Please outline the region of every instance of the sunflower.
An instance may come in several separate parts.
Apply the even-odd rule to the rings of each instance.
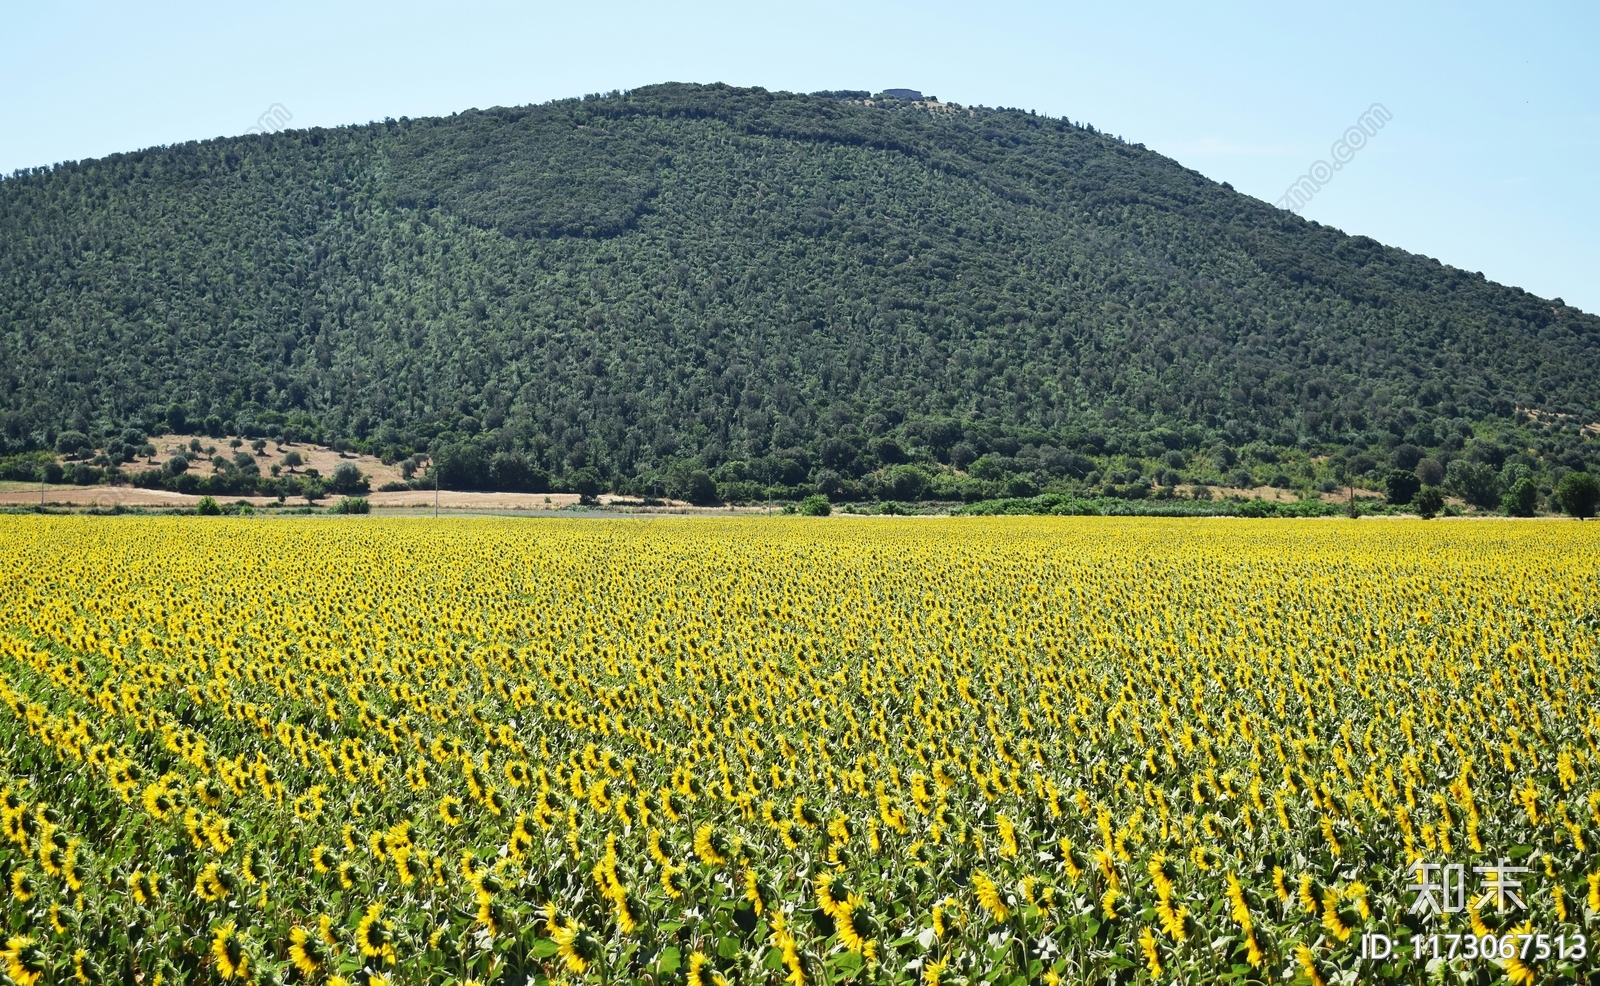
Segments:
[[[393,964],[396,960],[396,955],[393,945],[393,923],[382,918],[384,903],[375,901],[367,907],[356,931],[357,946],[362,956],[371,959],[379,959],[388,964]]]
[[[524,760],[512,760],[505,763],[504,774],[508,783],[515,789],[519,789],[527,785],[530,781],[529,766]]]
[[[599,941],[572,918],[562,919],[554,903],[548,903],[544,908],[546,933],[558,947],[557,953],[571,972],[582,975],[592,963],[598,961],[601,949]]]
[[[243,938],[235,932],[235,923],[230,920],[218,926],[214,931],[210,952],[218,975],[224,980],[244,980],[249,977],[248,958],[245,952]]]
[[[785,980],[790,986],[804,986],[804,973],[795,939],[788,929],[785,916],[781,910],[774,910],[772,914],[771,933],[771,944],[780,955],[783,966],[789,973]]]
[[[533,833],[529,828],[526,813],[519,813],[514,821],[510,837],[507,844],[507,850],[513,858],[520,859],[533,845],[535,841]]]
[[[145,787],[142,797],[142,803],[147,813],[157,820],[164,820],[167,816],[176,806],[165,777],[160,781]]]
[[[464,818],[461,800],[453,795],[446,795],[438,804],[438,814],[440,818],[447,826],[454,827],[460,824]]]
[[[322,811],[325,803],[324,795],[326,790],[324,785],[316,785],[295,799],[293,803],[293,809],[296,817],[303,821],[311,821],[316,819]]]
[[[402,886],[409,886],[420,877],[425,875],[427,871],[423,863],[419,861],[411,850],[407,849],[396,850],[393,856],[396,870]]]
[[[255,851],[245,852],[240,864],[240,874],[247,883],[252,884],[259,883],[267,877],[267,868]]]
[[[194,890],[197,896],[209,903],[220,901],[229,895],[231,878],[213,861],[207,865],[196,878]]]
[[[693,850],[703,863],[714,866],[721,865],[727,862],[726,847],[722,840],[715,832],[711,823],[707,822],[697,828],[693,842]]]
[[[193,785],[192,789],[206,806],[213,809],[220,808],[223,802],[223,788],[215,779],[205,778]]]
[[[329,957],[329,947],[319,934],[300,926],[291,929],[289,955],[292,963],[302,976],[309,980],[315,977],[327,964]]]
[[[977,901],[991,916],[994,923],[1001,924],[1009,919],[1010,910],[1000,895],[997,887],[990,877],[981,872],[975,872],[970,879]]]
[[[97,964],[85,948],[80,947],[74,951],[72,958],[73,968],[72,979],[85,986],[103,981]]]
[[[664,891],[669,898],[674,899],[681,897],[684,890],[681,880],[684,869],[668,865],[661,868],[660,873],[660,882]]]
[[[25,869],[17,868],[11,875],[9,883],[12,897],[20,903],[25,903],[32,899],[37,892],[37,884]]]
[[[327,846],[318,844],[311,849],[309,856],[313,869],[318,875],[325,875],[331,872],[337,863],[337,858],[333,850]]]
[[[8,940],[6,949],[0,952],[0,959],[4,960],[7,975],[16,986],[35,986],[48,968],[48,959],[30,936],[13,936]]]
[[[1163,974],[1163,968],[1157,946],[1157,940],[1148,926],[1142,929],[1138,939],[1138,943],[1145,959],[1147,968],[1152,979],[1159,979]]]

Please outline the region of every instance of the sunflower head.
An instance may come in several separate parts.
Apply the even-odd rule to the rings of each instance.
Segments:
[[[460,824],[464,817],[461,800],[453,795],[447,795],[439,802],[438,811],[439,817],[447,826],[454,827]]]
[[[223,980],[244,980],[249,977],[248,958],[245,952],[243,939],[236,933],[234,921],[228,921],[215,928],[211,949],[211,956],[218,976]]]
[[[7,975],[16,986],[35,986],[48,969],[48,960],[43,950],[39,948],[31,936],[13,936],[8,940],[6,949],[0,952],[0,959],[4,960]]]
[[[36,882],[25,869],[19,868],[11,873],[10,886],[10,891],[13,898],[20,903],[24,903],[32,899],[38,889]]]
[[[332,849],[325,845],[317,845],[310,851],[310,858],[314,871],[320,875],[329,874],[337,863],[336,857]]]
[[[382,918],[383,902],[375,902],[369,905],[357,927],[356,938],[358,949],[363,957],[371,959],[379,959],[387,963],[393,963],[396,957],[393,945],[393,936],[392,923]]]
[[[290,958],[295,967],[307,980],[311,980],[326,966],[329,955],[328,945],[318,934],[298,925],[291,930]]]
[[[528,766],[525,762],[518,760],[512,760],[505,765],[505,775],[508,782],[515,788],[520,788],[528,784],[530,779]]]

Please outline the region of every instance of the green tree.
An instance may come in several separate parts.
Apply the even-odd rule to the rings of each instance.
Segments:
[[[183,433],[187,428],[187,410],[182,404],[174,402],[166,409],[165,418],[169,430],[174,433]]]
[[[684,468],[669,472],[667,483],[667,492],[669,496],[698,505],[712,505],[718,503],[716,484],[708,472],[703,469]]]
[[[596,502],[598,496],[602,489],[602,484],[597,472],[592,468],[586,467],[576,471],[569,476],[568,483],[572,491],[577,493],[580,498],[580,503],[589,504]]]
[[[1600,481],[1587,472],[1573,472],[1564,476],[1557,485],[1554,496],[1557,502],[1566,513],[1580,520],[1595,516],[1597,506],[1600,506]]]
[[[914,465],[905,464],[893,466],[885,470],[880,477],[878,485],[878,495],[883,498],[912,501],[921,499],[928,487],[928,474]]]
[[[1534,515],[1538,494],[1537,483],[1530,477],[1525,476],[1516,480],[1502,498],[1502,507],[1509,516],[1520,517],[1530,517]]]
[[[1445,501],[1442,491],[1434,486],[1423,486],[1411,500],[1422,519],[1432,519],[1443,509]]]
[[[832,511],[831,505],[826,497],[819,494],[814,494],[805,498],[800,502],[798,510],[803,515],[821,517],[829,516]]]
[[[83,432],[75,430],[68,430],[60,433],[56,441],[56,450],[63,455],[71,456],[77,454],[80,448],[89,447],[89,439]]]
[[[348,495],[366,492],[371,487],[368,479],[355,464],[348,462],[342,462],[335,468],[330,480],[330,485],[333,491],[342,494]]]
[[[1445,487],[1471,505],[1483,509],[1491,509],[1500,503],[1500,495],[1497,477],[1493,468],[1486,463],[1475,463],[1462,458],[1451,461],[1446,471]]]
[[[490,457],[479,443],[470,441],[455,443],[442,443],[435,451],[434,461],[429,471],[429,479],[436,478],[441,488],[459,490],[486,490],[492,488],[490,473]]]
[[[531,493],[543,493],[549,490],[549,473],[532,465],[526,456],[519,452],[502,451],[493,454],[488,467],[490,487],[499,491]]]
[[[204,516],[219,516],[222,512],[221,507],[211,495],[201,497],[195,508],[197,515]]]
[[[1385,477],[1385,490],[1388,502],[1395,505],[1409,504],[1421,488],[1421,481],[1412,469],[1394,468]]]

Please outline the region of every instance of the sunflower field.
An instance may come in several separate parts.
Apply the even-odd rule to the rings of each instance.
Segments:
[[[1547,522],[1120,520],[1104,518],[521,520],[122,518],[0,516],[0,969],[14,983],[648,983],[652,986],[1118,983],[1588,982],[1588,943],[1600,913],[1600,701],[1596,694],[1600,525]]]

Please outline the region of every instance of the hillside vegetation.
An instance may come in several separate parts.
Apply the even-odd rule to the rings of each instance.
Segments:
[[[605,489],[709,499],[826,493],[838,499],[1025,496],[1049,490],[1175,482],[1333,484],[1358,465],[1380,479],[1396,460],[1489,468],[1497,504],[1508,463],[1544,490],[1596,457],[1579,426],[1600,419],[1596,374],[1600,318],[1284,212],[1088,126],[1020,111],[675,84],[528,107],[197,142],[34,170],[0,181],[0,434],[10,455],[58,446],[65,431],[106,457],[123,434],[202,426],[209,434],[324,442],[397,460],[430,453],[447,487]]]

